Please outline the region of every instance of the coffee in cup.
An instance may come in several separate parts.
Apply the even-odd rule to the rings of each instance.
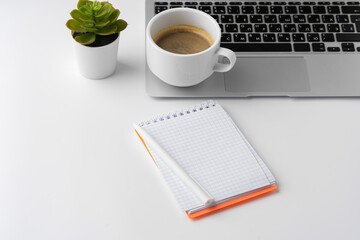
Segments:
[[[146,29],[146,58],[148,66],[152,73],[164,82],[173,86],[182,87],[188,87],[198,84],[206,79],[215,72],[225,72],[230,70],[234,65],[236,61],[236,56],[234,52],[220,46],[221,34],[221,30],[219,25],[213,17],[199,10],[188,8],[175,8],[163,11],[152,18],[149,22]],[[223,61],[224,57],[228,61]]]
[[[206,31],[198,27],[193,26],[191,25],[182,24],[173,26],[160,31],[154,38],[154,41],[158,46],[167,51],[178,54],[192,54],[204,51],[212,45],[214,41]]]

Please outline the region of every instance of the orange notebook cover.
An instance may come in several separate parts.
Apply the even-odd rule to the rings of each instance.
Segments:
[[[154,162],[161,172],[182,209],[186,212],[187,216],[192,219],[204,216],[213,212],[233,206],[277,189],[275,179],[262,161],[229,116],[219,104],[213,101],[209,101],[174,113],[168,114],[137,124],[155,139],[196,181],[214,197],[215,205],[206,208],[188,188],[173,173],[144,140],[139,133],[135,130]]]

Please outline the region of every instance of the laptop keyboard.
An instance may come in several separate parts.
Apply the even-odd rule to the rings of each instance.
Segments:
[[[221,46],[231,49],[236,52],[325,52],[329,53],[344,52],[360,52],[360,2],[354,1],[343,2],[341,1],[330,2],[324,1],[304,1],[298,2],[294,1],[288,2],[282,1],[260,2],[256,1],[218,2],[182,2],[163,1],[155,3],[154,9],[156,14],[168,9],[181,7],[185,7],[197,9],[209,14],[219,23],[222,33]]]

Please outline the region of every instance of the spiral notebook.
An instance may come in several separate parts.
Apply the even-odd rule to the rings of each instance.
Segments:
[[[196,218],[272,191],[277,188],[275,179],[260,157],[254,150],[239,129],[221,106],[216,101],[207,101],[195,106],[137,123],[142,128],[165,149],[167,153],[209,193],[214,197],[215,203],[207,208],[197,197],[164,162],[142,137],[138,134],[181,207],[190,218]]]

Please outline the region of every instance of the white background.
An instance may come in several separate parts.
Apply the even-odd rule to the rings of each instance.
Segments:
[[[114,75],[104,80],[88,80],[79,75],[74,56],[70,31],[65,26],[69,13],[76,5],[76,0],[50,1],[43,0],[31,1],[1,1],[0,28],[0,240],[88,239],[278,239],[359,239],[360,191],[360,99],[303,99],[279,98],[217,99],[239,127],[279,181],[279,192],[269,195],[195,221],[190,220],[180,209],[132,128],[132,123],[144,119],[201,102],[206,99],[153,99],[145,93],[144,22],[144,0],[112,1],[121,12],[120,17],[128,21],[129,27],[121,34],[118,59],[119,65]]]

